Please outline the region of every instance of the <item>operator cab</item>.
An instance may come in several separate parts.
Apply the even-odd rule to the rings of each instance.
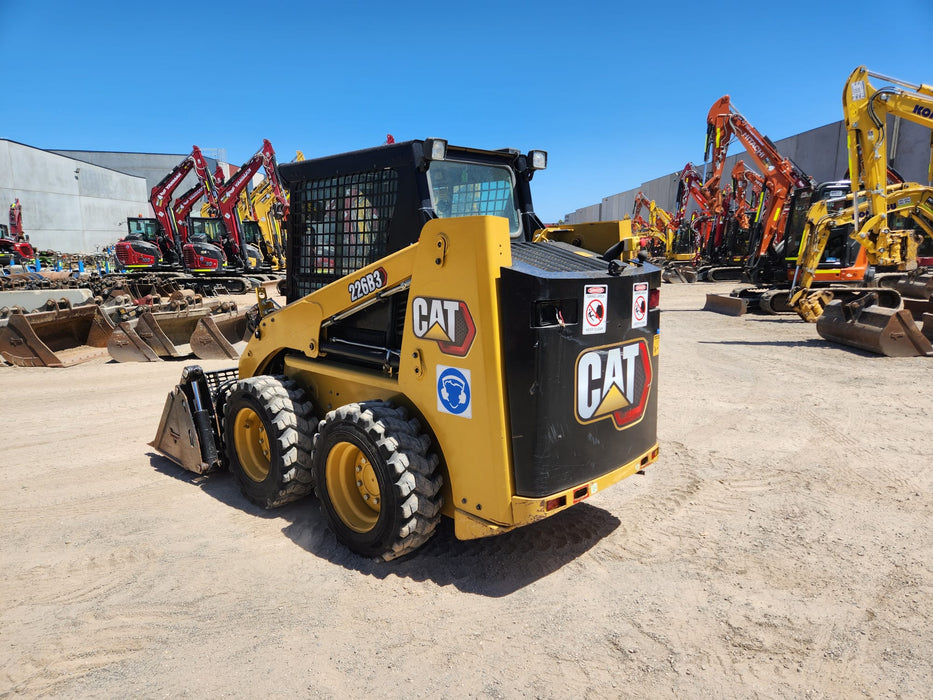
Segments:
[[[127,217],[127,240],[140,240],[152,243],[156,243],[161,228],[157,220],[153,218],[133,217]]]
[[[189,240],[194,242],[209,243],[219,247],[222,246],[223,234],[223,229],[220,219],[205,217],[189,217]]]
[[[434,213],[440,218],[482,215],[500,216],[508,219],[511,238],[522,238],[522,228],[515,190],[515,176],[511,168],[453,160],[434,162],[426,173],[431,192],[431,202]]]
[[[422,228],[430,219],[485,215],[507,218],[512,239],[530,241],[534,232],[544,227],[533,210],[529,183],[535,171],[546,168],[547,156],[545,151],[485,150],[453,146],[441,139],[425,139],[392,144],[364,150],[279,165],[279,172],[290,194],[287,299],[291,302],[418,240]]]
[[[812,190],[797,190],[793,196],[785,237],[785,245],[787,268],[792,272],[796,266],[809,208],[818,201],[827,200],[827,209],[830,214],[839,211],[847,206],[845,198],[850,192],[850,182],[846,180],[820,183]],[[828,241],[818,267],[821,270],[844,269],[855,265],[861,246],[849,237],[852,231],[851,224],[831,228]]]

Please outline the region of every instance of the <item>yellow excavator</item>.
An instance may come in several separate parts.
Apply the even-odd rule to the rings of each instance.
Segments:
[[[660,269],[638,258],[622,259],[621,238],[601,255],[545,236],[532,206],[530,180],[547,165],[544,151],[486,150],[453,146],[443,140],[426,138],[279,166],[292,203],[288,235],[287,307],[277,308],[257,289],[260,301],[251,320],[252,334],[236,368],[211,372],[190,365],[168,398],[153,446],[183,467],[199,474],[229,467],[248,500],[270,508],[315,492],[334,536],[357,554],[386,560],[412,553],[434,533],[442,515],[453,519],[455,537],[469,539],[500,534],[557,514],[652,464],[658,457],[657,425]]]
[[[286,212],[282,201],[289,202],[287,193],[278,194],[276,188],[278,184],[265,177],[252,191],[242,193],[237,205],[244,227],[255,227],[258,233],[256,237],[265,259],[273,271],[284,272],[286,268],[284,224]],[[304,153],[298,150],[294,162],[304,161]]]
[[[933,356],[933,314],[922,313],[923,329],[918,328],[910,310],[879,305],[878,290],[865,289],[863,294],[843,300],[833,300],[836,293],[832,288],[810,290],[830,233],[842,226],[850,225],[855,216],[854,195],[849,194],[842,200],[821,200],[810,208],[803,235],[802,245],[789,303],[805,321],[817,323],[818,333],[826,339],[889,356]],[[916,270],[917,249],[923,235],[912,229],[893,232],[881,230],[862,239],[875,243],[866,247],[868,263],[881,269]],[[910,182],[885,187],[886,217],[907,217],[924,234],[933,239],[933,188]],[[870,203],[863,197],[859,203],[859,220],[866,223],[858,230],[863,233],[876,230],[879,224],[872,224],[868,215]],[[879,238],[885,240],[880,250],[875,246]]]
[[[872,72],[861,66],[850,75],[842,95],[846,120],[851,191],[845,198],[815,202],[808,212],[789,303],[805,321],[816,322],[822,337],[885,354],[932,354],[933,318],[923,317],[923,332],[918,331],[911,311],[877,307],[877,292],[866,291],[861,297],[833,301],[834,293],[831,289],[811,290],[817,266],[833,230],[845,225],[851,228],[850,236],[865,250],[867,263],[886,284],[896,284],[899,291],[920,296],[927,304],[915,304],[913,308],[922,313],[927,308],[933,286],[933,279],[918,268],[918,248],[925,234],[933,240],[933,143],[927,186],[912,182],[888,185],[887,138],[887,116],[891,114],[928,126],[933,126],[933,86],[914,85]],[[869,80],[870,76],[889,82],[890,86],[876,89]]]

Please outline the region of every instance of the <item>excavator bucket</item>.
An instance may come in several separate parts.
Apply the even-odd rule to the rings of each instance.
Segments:
[[[697,271],[693,268],[681,265],[672,265],[662,268],[662,281],[670,283],[694,283],[697,279]]]
[[[195,355],[200,359],[238,359],[246,345],[250,336],[246,314],[245,310],[203,317],[198,322],[190,338],[190,346]]]
[[[921,333],[929,340],[933,343],[933,313],[924,313],[922,316],[922,322]]]
[[[198,308],[191,310],[156,312],[144,311],[136,318],[121,322],[111,337],[107,347],[112,358],[120,362],[144,362],[159,361],[165,357],[182,357],[191,354],[191,336],[198,322],[210,313],[209,308]]]
[[[904,297],[929,301],[933,296],[933,275],[926,274],[899,280],[895,283],[894,288]]]
[[[817,322],[817,330],[820,336],[829,341],[854,347],[889,357],[933,356],[933,346],[930,339],[921,332],[909,311],[890,308],[877,305],[877,295],[868,294],[863,297],[846,302],[835,301],[828,304]]]
[[[209,387],[200,367],[193,365],[185,368],[181,381],[168,395],[156,436],[150,445],[184,469],[199,474],[204,474],[221,466],[220,450],[213,426],[213,409]]]
[[[28,367],[67,367],[107,356],[107,342],[114,331],[114,323],[94,304],[71,307],[67,302],[63,308],[27,314],[14,313],[9,316],[0,328],[0,353],[9,364]]]
[[[702,310],[707,310],[728,315],[737,316],[744,315],[748,309],[748,299],[736,296],[717,294],[707,294],[706,299],[706,303]]]

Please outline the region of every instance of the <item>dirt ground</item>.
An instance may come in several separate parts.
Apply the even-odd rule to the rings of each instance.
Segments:
[[[313,497],[268,513],[246,502],[227,473],[203,479],[183,471],[150,449],[164,401],[185,363],[120,364],[102,361],[62,370],[2,367],[4,446],[1,464],[0,697],[71,697],[254,696],[435,698],[680,697],[929,697],[933,683],[933,473],[930,452],[933,361],[883,358],[830,345],[796,317],[729,317],[701,311],[706,293],[733,285],[664,285],[659,389],[661,458],[654,466],[554,518],[494,539],[458,543],[447,525],[418,555],[389,564],[360,559],[336,544]],[[205,362],[206,370],[230,364]]]

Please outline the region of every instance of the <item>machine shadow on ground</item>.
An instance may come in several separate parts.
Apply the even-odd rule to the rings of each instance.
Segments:
[[[209,495],[227,505],[263,519],[277,519],[285,522],[281,532],[305,551],[342,567],[381,579],[393,576],[420,581],[431,581],[440,586],[452,585],[463,592],[494,598],[507,596],[553,573],[591,549],[621,525],[620,520],[601,508],[582,503],[547,519],[496,537],[466,541],[456,540],[451,519],[443,518],[434,536],[415,553],[394,561],[384,562],[356,556],[337,541],[313,495],[275,510],[265,510],[249,502],[240,492],[234,478],[228,471],[204,477],[186,471],[161,455],[149,451],[150,463],[156,471],[196,486]]]
[[[794,347],[818,349],[828,349],[844,351],[850,354],[866,358],[879,359],[880,355],[856,348],[835,343],[819,338],[814,339],[778,341],[779,340],[755,341],[736,340],[728,341],[718,341],[708,340],[698,341],[699,344],[724,345],[747,346]]]

